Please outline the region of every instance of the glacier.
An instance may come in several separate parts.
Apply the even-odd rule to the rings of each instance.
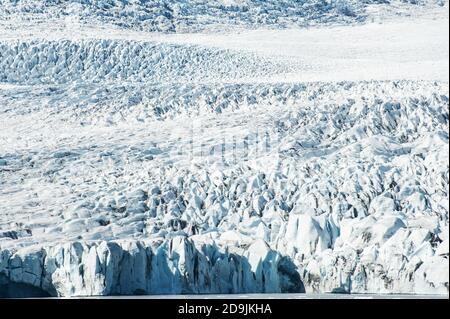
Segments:
[[[0,0],[0,297],[101,296],[121,295],[294,293],[409,294],[449,295],[449,168],[448,1],[202,1],[70,1]]]

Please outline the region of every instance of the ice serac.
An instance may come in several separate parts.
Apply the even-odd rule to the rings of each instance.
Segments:
[[[291,274],[294,269],[263,241],[257,241],[248,248],[234,252],[221,249],[213,243],[198,242],[179,236],[161,243],[148,241],[75,242],[46,247],[35,248],[31,247],[13,252],[2,250],[0,274],[3,278],[0,282],[0,296],[13,296],[20,293],[7,286],[25,284],[29,289],[29,296],[36,296],[36,291],[53,296],[133,295],[147,294],[230,293],[252,293],[261,292],[272,293],[283,292],[287,289],[292,292],[303,292],[300,277]]]
[[[340,241],[333,251],[329,250],[317,255],[306,263],[303,279],[306,286],[312,287],[312,291],[327,291],[347,293],[363,293],[369,291],[376,291],[380,293],[406,293],[410,292],[430,294],[437,293],[448,294],[448,254],[440,256],[432,249],[433,236],[428,230],[406,227],[397,217],[387,217],[377,220],[369,216],[356,228],[352,228],[345,236],[349,236],[346,240],[351,245],[342,245]]]

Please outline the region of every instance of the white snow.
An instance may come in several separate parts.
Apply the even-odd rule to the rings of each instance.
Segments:
[[[59,6],[50,1],[2,1],[0,12],[0,296],[10,294],[16,282],[26,284],[25,294],[33,292],[58,296],[127,294],[331,292],[448,294],[448,164],[449,158],[448,5],[425,0],[416,5],[392,1],[384,5],[351,1],[285,1],[285,6],[269,0],[265,5],[251,1],[178,1],[169,7],[148,4],[125,5],[125,1],[70,2]]]

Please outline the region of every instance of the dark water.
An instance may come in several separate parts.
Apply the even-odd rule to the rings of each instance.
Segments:
[[[111,296],[89,297],[82,297],[85,298],[97,298],[120,299],[188,299],[449,299],[449,295],[431,295],[415,294],[417,295],[409,294],[333,294],[329,293],[323,294],[299,294],[282,293],[278,294],[221,294],[199,295],[154,295],[132,296]]]

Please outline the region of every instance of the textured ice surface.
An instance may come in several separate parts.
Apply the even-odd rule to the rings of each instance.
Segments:
[[[281,0],[256,1],[252,0],[179,0],[138,1],[118,0],[59,1],[49,0],[42,1],[34,0],[1,0],[0,17],[7,20],[15,18],[24,23],[43,22],[47,20],[62,20],[81,23],[111,24],[123,28],[139,29],[149,31],[169,32],[208,31],[239,26],[249,28],[257,28],[263,26],[275,28],[294,26],[305,26],[319,24],[363,22],[369,17],[372,9],[395,7],[434,7],[442,5],[445,1],[426,0],[402,1],[390,0],[386,1],[374,0],[361,1],[351,0]],[[402,12],[397,8],[396,13]]]
[[[226,18],[248,28],[266,26],[279,27],[303,15],[308,23],[368,21],[366,25],[289,30],[259,30],[236,33],[165,35],[148,32],[156,29],[145,24],[156,20],[150,8],[166,8],[159,2],[132,2],[120,12],[121,1],[84,1],[81,32],[74,34],[63,28],[46,35],[46,18],[55,26],[77,2],[2,1],[0,45],[0,296],[43,296],[206,293],[320,293],[327,292],[448,294],[448,194],[449,170],[448,3],[421,2],[417,4],[342,2],[355,7],[352,15],[336,9],[338,1],[274,2],[265,2],[267,22],[252,22],[243,7],[258,8],[263,4],[251,1],[218,5],[211,1],[195,8],[193,1],[179,2],[190,19],[173,19],[174,26],[186,20],[190,31],[211,31]],[[415,13],[396,21],[389,12]],[[299,15],[295,10],[300,4],[309,9]],[[381,19],[381,24],[369,23],[367,16]],[[213,22],[203,17],[218,12]],[[115,24],[119,29],[104,28],[105,23]],[[140,18],[142,11],[151,15],[147,18]]]

